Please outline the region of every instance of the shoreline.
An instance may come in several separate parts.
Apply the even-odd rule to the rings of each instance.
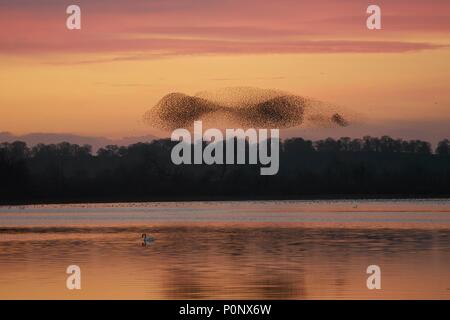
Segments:
[[[156,197],[148,198],[144,197],[128,198],[84,198],[53,199],[47,200],[22,200],[4,201],[0,200],[0,207],[15,206],[40,205],[59,205],[82,204],[120,203],[145,203],[168,202],[237,202],[260,201],[334,201],[347,200],[351,201],[366,200],[396,200],[400,201],[417,200],[450,200],[450,195],[441,195],[340,195],[318,196],[290,197],[202,197]]]

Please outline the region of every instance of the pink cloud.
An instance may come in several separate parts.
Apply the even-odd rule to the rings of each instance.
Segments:
[[[446,0],[422,1],[417,0],[377,1],[383,12],[383,30],[375,33],[368,31],[365,26],[367,3],[355,0],[340,1],[324,0],[309,1],[291,0],[274,0],[270,1],[250,0],[245,1],[231,0],[224,1],[208,0],[183,1],[179,0],[132,1],[118,0],[102,1],[96,0],[78,1],[82,9],[82,31],[68,31],[65,27],[65,7],[60,1],[48,0],[37,1],[25,0],[15,2],[0,0],[0,53],[19,54],[74,52],[78,53],[103,52],[125,53],[139,52],[148,53],[164,51],[168,55],[191,54],[289,53],[382,52],[404,52],[442,48],[441,46],[423,42],[417,43],[402,41],[403,35],[416,34],[450,33],[450,2]],[[382,40],[384,35],[389,39],[398,39],[394,41]],[[359,41],[353,40],[364,38],[368,40]]]

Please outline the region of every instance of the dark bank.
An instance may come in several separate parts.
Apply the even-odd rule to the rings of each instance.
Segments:
[[[273,176],[261,176],[259,165],[212,165],[178,166],[171,163],[170,152],[175,143],[169,140],[157,140],[147,143],[139,143],[123,147],[108,145],[94,153],[89,145],[80,145],[65,143],[28,147],[24,142],[0,143],[0,204],[87,202],[209,200],[306,199],[363,198],[435,198],[450,196],[450,145],[448,140],[441,141],[434,151],[428,142],[418,140],[408,141],[384,137],[367,137],[360,139],[343,138],[335,140],[330,138],[313,142],[299,138],[293,138],[282,141],[280,145],[280,168],[278,174]]]

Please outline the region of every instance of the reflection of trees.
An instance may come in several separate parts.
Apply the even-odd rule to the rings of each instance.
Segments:
[[[303,287],[303,266],[300,258],[303,254],[304,248],[287,246],[284,240],[293,241],[297,232],[264,228],[202,227],[192,226],[188,228],[169,228],[161,230],[168,235],[165,239],[166,247],[159,252],[158,261],[164,267],[164,286],[167,290],[167,298],[237,298],[291,298],[304,296],[306,291]]]
[[[359,139],[342,138],[336,140],[330,138],[314,142],[298,138],[287,139],[281,144],[279,173],[274,176],[260,176],[259,165],[173,165],[170,158],[170,152],[175,143],[168,140],[159,140],[148,143],[138,143],[126,147],[106,146],[93,155],[90,145],[80,146],[67,143],[47,145],[40,144],[29,149],[24,142],[0,143],[0,202],[24,201],[78,201],[101,200],[105,201],[128,200],[245,198],[295,198],[321,196],[354,195],[386,196],[393,195],[429,196],[450,194],[450,144],[448,140],[440,141],[434,154],[429,143],[419,140],[407,141],[384,136]]]
[[[381,264],[385,261],[403,261],[416,258],[420,260],[435,246],[447,246],[450,241],[450,234],[446,231],[402,229],[351,229],[284,227],[276,226],[263,227],[251,224],[243,227],[233,227],[225,224],[220,226],[205,227],[192,225],[188,228],[164,227],[159,230],[159,237],[164,245],[150,256],[152,266],[149,272],[156,269],[162,276],[164,291],[164,298],[177,299],[212,299],[216,298],[263,299],[299,299],[331,295],[361,288],[365,290],[365,270],[368,258]],[[139,256],[130,258],[146,266],[146,257],[141,257],[139,252],[134,252]]]

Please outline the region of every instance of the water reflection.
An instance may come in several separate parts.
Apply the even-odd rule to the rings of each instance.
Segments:
[[[450,230],[445,228],[426,229],[347,227],[309,227],[297,224],[217,223],[163,224],[158,223],[130,226],[93,227],[89,226],[65,227],[3,227],[0,231],[0,298],[128,298],[179,299],[228,298],[267,299],[350,298],[450,298]],[[82,270],[82,291],[74,292],[65,289],[65,269],[70,264],[78,264]],[[382,291],[369,291],[366,287],[366,267],[372,263],[382,267]],[[142,246],[143,232],[157,239],[148,246]]]

